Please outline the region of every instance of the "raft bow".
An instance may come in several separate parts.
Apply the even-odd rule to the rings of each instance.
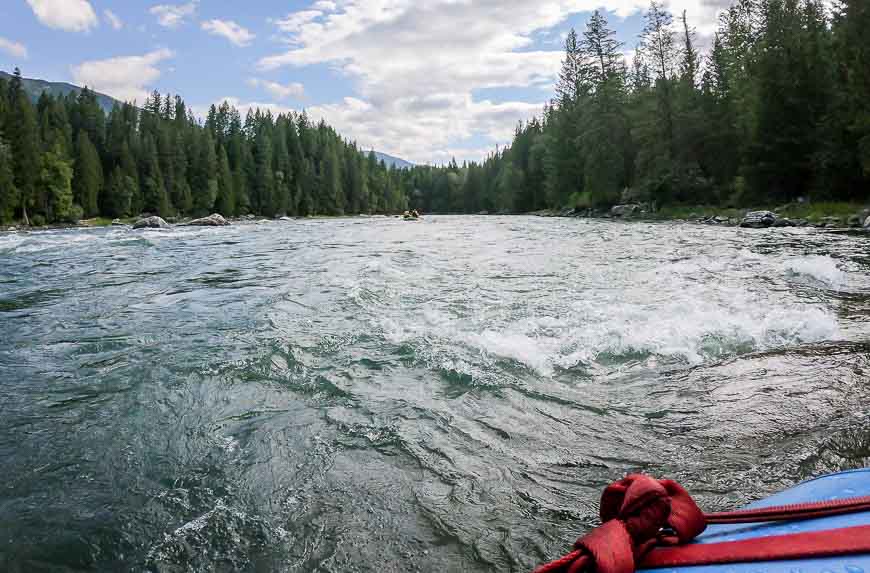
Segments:
[[[657,480],[645,475],[631,475],[605,488],[601,499],[600,514],[602,525],[575,541],[574,550],[561,558],[537,568],[534,573],[633,573],[638,569],[652,569],[691,566],[810,559],[870,553],[870,524],[720,542],[691,543],[711,524],[740,524],[805,520],[870,511],[870,496],[704,514],[685,489],[673,480]]]

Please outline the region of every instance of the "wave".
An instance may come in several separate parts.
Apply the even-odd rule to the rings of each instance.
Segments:
[[[739,251],[733,259],[685,260],[631,276],[636,283],[650,283],[639,290],[621,289],[611,296],[596,290],[556,309],[553,300],[546,301],[546,308],[497,308],[472,311],[467,307],[476,303],[469,298],[464,309],[456,310],[456,304],[423,303],[422,311],[401,314],[379,304],[375,296],[360,297],[356,290],[356,302],[371,312],[384,337],[394,344],[411,343],[434,356],[427,363],[477,377],[498,361],[513,362],[544,376],[553,376],[560,371],[596,367],[609,369],[637,363],[654,366],[661,360],[689,365],[698,365],[748,353],[841,338],[842,332],[835,310],[824,304],[804,304],[787,289],[761,287],[754,281],[762,268],[795,269],[831,286],[845,282],[848,277],[831,257],[812,257],[781,262],[769,256]],[[702,281],[695,280],[701,267],[710,272]],[[397,288],[394,282],[383,290]],[[413,291],[403,284],[405,294]]]
[[[787,260],[782,264],[786,272],[796,275],[802,275],[807,276],[833,287],[838,288],[845,284],[848,279],[848,273],[841,269],[840,263],[835,259],[829,256],[823,255],[818,255],[814,256],[798,257]]]

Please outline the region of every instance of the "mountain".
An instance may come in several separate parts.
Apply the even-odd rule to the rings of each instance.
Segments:
[[[82,91],[81,87],[66,83],[60,82],[51,82],[38,79],[22,78],[22,85],[25,91],[35,103],[38,100],[42,93],[46,92],[56,97],[61,97],[71,93],[77,94]],[[106,113],[110,112],[115,103],[121,103],[116,100],[106,95],[95,92],[99,105]],[[8,81],[12,79],[12,75],[0,70],[0,78],[4,79]]]
[[[375,151],[375,155],[379,161],[383,161],[386,165],[401,169],[414,167],[414,164],[400,158],[395,157],[387,154]]]

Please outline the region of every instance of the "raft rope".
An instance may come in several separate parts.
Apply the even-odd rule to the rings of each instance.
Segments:
[[[811,532],[771,536],[736,541],[687,545],[705,530],[707,524],[734,524],[812,519],[870,510],[870,496],[837,500],[707,514],[703,513],[685,489],[673,480],[657,480],[645,475],[631,475],[605,488],[599,509],[603,524],[577,540],[572,552],[555,561],[537,568],[534,573],[633,573],[639,568],[643,569],[746,562],[802,559],[866,553],[870,553],[870,525]]]

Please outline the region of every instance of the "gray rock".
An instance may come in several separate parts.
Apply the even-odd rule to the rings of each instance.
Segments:
[[[774,222],[773,227],[781,228],[786,227],[793,227],[797,226],[795,222],[787,218],[781,218],[783,219],[778,219]]]
[[[489,212],[485,210],[478,212],[478,215],[485,216],[485,215],[489,215]]]
[[[851,228],[858,228],[862,227],[863,219],[858,215],[853,215],[849,217],[847,225]]]
[[[729,222],[729,218],[728,217],[720,216],[715,216],[713,219],[714,222],[718,224],[723,224]]]
[[[795,226],[800,227],[806,227],[810,225],[809,221],[805,219],[796,219],[795,221],[794,219]]]
[[[575,210],[574,208],[566,208],[559,212],[559,216],[562,217],[568,217],[574,214]]]
[[[213,214],[209,216],[188,222],[185,226],[229,226],[230,224],[224,217],[219,214]]]
[[[870,228],[870,216],[868,216],[864,222],[863,226],[865,227],[863,228]]]
[[[822,218],[820,222],[824,224],[828,228],[834,228],[843,226],[843,220],[838,217],[829,216]]]
[[[747,213],[743,220],[741,221],[740,226],[744,228],[768,228],[774,225],[777,219],[776,215],[769,211],[756,211]]]
[[[625,205],[616,205],[611,208],[610,214],[615,217],[619,217],[630,216],[641,212],[641,206],[637,204],[629,204]]]
[[[151,228],[170,228],[170,225],[162,218],[158,216],[152,216],[138,220],[134,224],[132,229]]]
[[[119,220],[121,219],[114,219],[111,224],[113,226],[124,226],[124,223]]]

